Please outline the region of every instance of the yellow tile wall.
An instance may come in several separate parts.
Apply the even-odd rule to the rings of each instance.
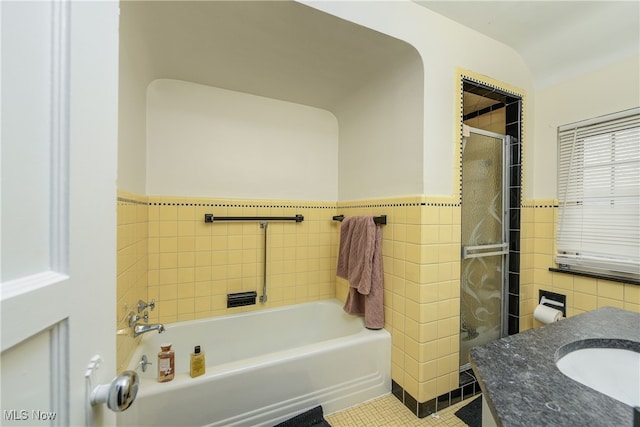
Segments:
[[[335,202],[319,202],[212,199],[205,198],[147,197],[119,190],[117,208],[118,219],[117,286],[117,360],[118,370],[126,369],[138,340],[133,338],[127,323],[128,314],[136,309],[138,300],[156,300],[156,309],[149,312],[151,322],[167,323],[331,298],[335,298],[335,272],[339,224],[331,219],[336,214]],[[212,213],[216,216],[292,216],[300,213],[305,217],[302,223],[273,221],[268,223],[267,302],[249,306],[226,309],[226,293],[254,290],[261,296],[263,281],[264,231],[258,222],[224,222],[204,223],[204,213]]]
[[[458,387],[460,206],[453,199],[416,196],[345,202],[306,202],[158,197],[142,197],[122,192],[118,205],[118,308],[119,328],[127,332],[126,317],[140,298],[147,301],[156,298],[156,309],[150,312],[150,321],[167,323],[336,297],[345,301],[349,284],[335,276],[340,224],[331,218],[338,213],[349,215],[387,215],[388,223],[382,229],[382,245],[384,273],[385,327],[392,335],[392,375],[394,380],[422,403]],[[204,223],[205,212],[220,216],[283,216],[304,215],[304,222],[270,222],[268,226],[268,303],[230,309],[226,308],[226,293],[254,290],[262,294],[263,231],[257,222],[224,222]],[[125,369],[137,342],[131,336],[118,335],[118,369]]]
[[[382,227],[382,245],[384,276],[385,327],[392,335],[392,379],[420,402],[424,402],[458,387],[460,242],[460,207],[453,198],[437,198],[420,196],[367,200],[338,203],[338,213],[346,215],[387,215],[387,224]],[[344,301],[348,288],[346,281],[338,278],[336,288],[336,296]]]
[[[527,290],[521,297],[521,331],[542,325],[533,318],[533,311],[538,303],[538,291],[541,289],[567,295],[567,316],[572,316],[605,306],[611,306],[640,313],[640,286],[631,284],[583,277],[549,271],[549,267],[555,267],[554,258],[558,216],[558,200],[536,200],[525,202],[522,211],[522,224],[521,289]]]
[[[460,207],[456,197],[413,196],[343,202],[317,202],[213,199],[140,196],[120,191],[118,201],[118,328],[126,331],[126,316],[139,300],[157,299],[157,308],[150,313],[152,322],[173,322],[337,297],[345,301],[348,284],[335,276],[340,224],[330,218],[335,215],[387,215],[387,225],[382,227],[384,280],[385,327],[392,335],[392,378],[420,402],[425,402],[458,387],[460,272]],[[553,263],[554,242],[557,219],[557,202],[553,200],[526,201],[522,206],[520,331],[539,326],[532,316],[540,289],[567,294],[569,316],[607,305],[640,312],[640,286],[548,272]],[[226,293],[251,290],[262,291],[263,231],[257,222],[204,223],[204,213],[212,213],[216,216],[283,216],[304,215],[304,222],[270,222],[268,226],[268,303],[230,309],[226,308]],[[125,368],[136,344],[130,336],[118,335],[118,369]]]
[[[212,199],[164,197],[149,197],[148,216],[148,298],[156,298],[157,308],[151,314],[151,321],[165,323],[202,318],[331,298],[335,296],[335,269],[337,253],[337,224],[331,219],[335,212],[335,202],[320,202]],[[299,213],[304,216],[304,222],[285,221],[272,221],[268,223],[267,276],[267,302],[248,306],[226,309],[227,293],[255,291],[262,295],[264,261],[264,232],[258,221],[204,223],[205,212],[219,217],[230,216],[294,216]]]
[[[125,369],[138,342],[131,336],[127,321],[128,315],[131,311],[137,312],[136,306],[139,299],[147,299],[147,284],[148,264],[147,243],[148,235],[147,198],[145,197],[119,190],[117,204],[117,318],[118,322],[117,327],[119,332],[116,336],[117,360],[116,360],[118,372]]]

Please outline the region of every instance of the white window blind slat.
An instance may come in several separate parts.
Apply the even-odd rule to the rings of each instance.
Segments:
[[[559,223],[556,262],[574,269],[599,269],[640,278],[640,108],[560,127],[558,133],[558,175]]]

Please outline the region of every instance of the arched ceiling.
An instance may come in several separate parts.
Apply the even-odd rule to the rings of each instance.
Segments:
[[[138,54],[146,57],[155,78],[169,78],[183,80],[332,110],[346,96],[409,55],[419,56],[414,48],[405,42],[327,14],[302,4],[289,1],[121,1],[121,21],[122,44],[133,33],[138,39],[135,44]],[[129,26],[123,31],[122,25]]]
[[[402,41],[292,1],[123,1],[121,5],[122,25],[131,26],[122,34],[136,34],[138,54],[148,59],[155,78],[173,78],[333,110],[343,99],[410,55],[419,56],[413,47]],[[513,47],[527,63],[538,89],[638,53],[640,49],[640,1],[441,1],[419,0],[418,4]]]

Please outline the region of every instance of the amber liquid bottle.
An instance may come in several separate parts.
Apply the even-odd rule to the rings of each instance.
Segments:
[[[195,346],[194,351],[191,355],[190,368],[190,377],[196,377],[205,374],[205,355],[201,350],[200,346]]]
[[[158,354],[158,382],[164,382],[171,381],[175,375],[175,358],[174,351],[170,349],[172,345],[171,343],[161,344],[161,350]]]

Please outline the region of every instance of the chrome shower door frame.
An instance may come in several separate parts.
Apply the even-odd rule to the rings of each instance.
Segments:
[[[501,221],[501,241],[490,244],[483,245],[465,246],[466,242],[462,242],[461,253],[461,270],[462,268],[464,259],[481,258],[495,256],[501,256],[501,262],[500,268],[501,272],[501,283],[500,290],[501,296],[500,319],[500,338],[508,335],[508,275],[509,255],[509,209],[510,203],[509,180],[509,150],[510,137],[506,135],[496,133],[476,128],[468,127],[469,135],[463,138],[462,162],[464,165],[464,148],[471,134],[475,134],[497,139],[502,141],[502,183],[501,187],[502,194],[501,213],[500,217]],[[460,372],[470,369],[470,363],[460,363]],[[463,287],[464,276],[461,271],[460,286]],[[464,205],[462,198],[462,188],[461,190],[461,197],[462,205]],[[461,302],[462,304],[463,293],[461,292]],[[462,312],[460,321],[462,326]],[[462,345],[460,346],[460,351],[462,351]],[[463,167],[460,173],[463,174]],[[460,339],[462,344],[462,337]]]

